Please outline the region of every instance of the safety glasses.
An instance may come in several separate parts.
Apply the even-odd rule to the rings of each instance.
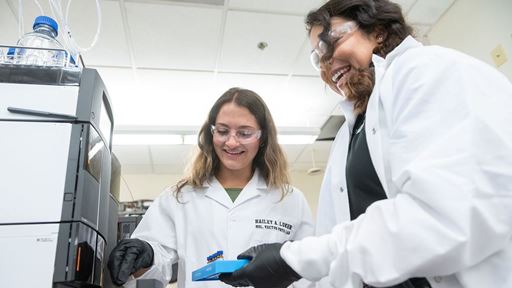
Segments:
[[[342,43],[347,39],[349,35],[353,33],[358,27],[356,23],[352,21],[343,24],[332,27],[329,33],[329,40],[332,45],[338,45]],[[327,51],[328,45],[323,40],[319,40],[319,41],[315,48],[311,51],[310,58],[311,63],[316,70],[319,71],[321,70],[321,62],[323,57]]]
[[[211,125],[210,127],[214,140],[220,142],[224,142],[228,141],[230,137],[234,137],[237,142],[241,144],[249,144],[254,142],[258,140],[261,136],[261,130],[254,129],[250,128],[240,129],[230,129],[226,127],[216,127],[215,125]]]

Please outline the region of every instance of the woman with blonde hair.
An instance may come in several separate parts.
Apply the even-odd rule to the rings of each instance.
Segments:
[[[302,193],[290,185],[285,156],[277,141],[277,131],[270,112],[261,97],[251,90],[232,87],[215,102],[199,132],[198,141],[199,150],[191,165],[189,173],[173,187],[166,190],[156,199],[133,234],[131,239],[121,241],[111,253],[108,264],[114,283],[134,288],[136,278],[157,279],[163,284],[168,283],[172,276],[172,263],[178,263],[178,287],[223,287],[228,286],[218,281],[192,282],[191,272],[207,264],[204,258],[216,251],[222,250],[224,259],[233,259],[248,246],[264,243],[301,239],[312,234],[313,229],[310,209]]]

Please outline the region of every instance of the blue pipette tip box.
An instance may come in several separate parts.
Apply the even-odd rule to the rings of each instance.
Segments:
[[[225,273],[231,273],[241,268],[247,264],[250,261],[245,259],[238,260],[218,260],[210,263],[192,272],[192,281],[205,281],[218,280],[220,274]]]

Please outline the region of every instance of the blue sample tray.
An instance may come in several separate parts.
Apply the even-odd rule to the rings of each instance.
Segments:
[[[192,281],[203,281],[218,280],[221,273],[230,273],[241,268],[246,265],[250,261],[245,259],[239,260],[218,260],[208,264],[192,272]]]

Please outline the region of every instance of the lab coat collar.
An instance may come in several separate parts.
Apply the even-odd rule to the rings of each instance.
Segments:
[[[206,189],[205,197],[208,197],[214,200],[220,204],[230,209],[241,204],[246,201],[259,196],[263,193],[268,190],[267,185],[264,179],[260,175],[259,171],[255,170],[251,179],[243,189],[240,194],[237,198],[233,204],[233,202],[221,184],[216,177],[212,176],[210,180],[202,186]]]
[[[414,39],[412,36],[407,36],[403,41],[384,58],[381,57],[375,54],[372,57],[372,59],[374,66],[379,66],[385,69],[392,63],[395,58],[411,48],[415,48],[423,46],[423,44]],[[345,116],[346,121],[348,125],[349,131],[352,131],[353,126],[355,121],[354,108],[354,102],[347,100],[341,100],[339,104],[342,111]]]
[[[211,198],[211,199],[228,208],[230,208],[234,205],[232,201],[227,193],[224,188],[214,175],[212,176],[210,180],[202,186],[206,188],[205,198],[206,197]]]
[[[411,36],[407,36],[407,37],[384,58],[374,54],[372,57],[372,60],[375,66],[380,65],[381,65],[385,68],[387,68],[395,59],[397,57],[401,55],[412,48],[416,48],[424,46],[423,45],[423,44],[415,39]]]
[[[260,174],[259,170],[256,169],[251,179],[243,189],[240,194],[236,199],[234,203],[235,206],[238,206],[247,201],[253,198],[261,196],[264,193],[268,191],[268,187],[264,179]]]

